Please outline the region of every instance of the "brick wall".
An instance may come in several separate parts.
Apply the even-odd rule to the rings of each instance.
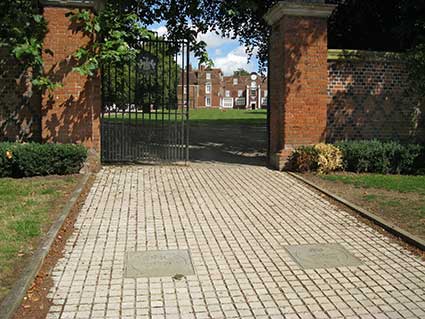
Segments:
[[[283,149],[283,107],[284,81],[284,69],[282,61],[284,53],[282,39],[282,23],[276,23],[273,27],[271,35],[269,53],[269,67],[270,111],[270,121],[269,125],[270,129],[269,144],[269,150],[272,156]],[[276,157],[274,165],[278,166],[279,159]]]
[[[292,148],[300,145],[316,143],[323,140],[326,127],[326,111],[327,97],[326,93],[327,83],[326,73],[327,69],[326,61],[327,57],[327,24],[326,19],[297,17],[284,17],[283,22],[286,36],[284,42],[286,47],[284,61],[286,84],[284,137],[286,145]]]
[[[77,64],[72,55],[79,47],[83,47],[90,43],[93,39],[77,31],[76,26],[72,25],[65,15],[71,9],[56,7],[45,7],[43,14],[48,23],[48,32],[44,41],[44,46],[52,51],[53,55],[43,53],[45,72],[55,81],[59,81],[64,85],[50,93],[46,92],[42,98],[42,139],[46,142],[73,143],[81,143],[90,148],[100,151],[100,121],[101,99],[100,80],[99,76],[89,77],[80,75],[71,69]]]
[[[223,75],[221,69],[213,68],[206,68],[203,66],[197,71],[197,79],[199,87],[198,104],[200,108],[206,108],[205,97],[208,96],[211,98],[211,108],[220,108],[220,100],[223,95],[222,81]],[[209,94],[206,93],[206,86],[207,82],[211,84],[211,93]],[[211,73],[211,79],[207,80],[207,73]]]
[[[360,52],[344,53],[331,49],[329,53],[328,110],[326,140],[330,142],[346,139],[355,140],[362,139],[399,140],[403,142],[425,142],[425,108],[421,107],[418,100],[409,90],[409,78],[406,65],[395,57],[387,54]]]
[[[40,141],[40,94],[32,89],[30,78],[30,73],[22,67],[20,63],[11,57],[9,53],[5,50],[0,50],[0,141]]]
[[[283,16],[279,23],[274,25],[272,34],[270,56],[270,90],[271,94],[270,101],[270,141],[271,163],[274,167],[282,168],[285,164],[287,158],[295,148],[301,145],[315,144],[324,140],[326,127],[327,97],[327,24],[326,19],[311,17]]]

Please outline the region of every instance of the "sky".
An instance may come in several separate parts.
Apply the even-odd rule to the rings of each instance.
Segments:
[[[240,45],[239,41],[221,37],[213,32],[209,32],[199,36],[199,40],[204,40],[207,44],[207,49],[209,56],[213,61],[216,68],[221,68],[225,75],[230,75],[239,68],[242,68],[250,72],[256,72],[258,69],[258,62],[254,56],[248,64],[248,55],[247,55],[244,47]],[[167,33],[166,27],[162,24],[157,24],[150,27],[150,29],[157,32],[161,36]],[[190,61],[194,67],[197,67],[198,62],[193,56]]]

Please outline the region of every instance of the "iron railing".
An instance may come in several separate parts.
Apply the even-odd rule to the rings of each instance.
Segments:
[[[189,44],[185,41],[177,42],[157,38],[142,40],[139,55],[124,62],[107,64],[102,67],[102,97],[103,103],[101,117],[101,156],[103,162],[140,162],[144,163],[173,162],[187,162],[189,157]]]

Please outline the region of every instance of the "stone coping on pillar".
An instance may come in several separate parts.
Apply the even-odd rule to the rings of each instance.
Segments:
[[[106,0],[39,0],[40,4],[43,6],[59,7],[74,8],[92,8],[96,10],[99,10],[103,8]]]
[[[278,3],[268,11],[264,17],[267,23],[271,26],[278,22],[283,16],[292,16],[307,17],[322,18],[327,19],[332,13],[336,7],[336,5],[326,4],[318,2],[303,2],[299,1],[295,2],[287,1],[281,1]]]

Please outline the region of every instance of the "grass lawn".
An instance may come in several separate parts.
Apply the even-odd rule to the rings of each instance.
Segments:
[[[336,194],[351,201],[356,204],[365,208],[389,221],[406,230],[424,239],[425,239],[425,176],[411,176],[368,174],[339,173],[328,175],[319,175],[305,174],[305,177]]]
[[[390,191],[395,191],[403,193],[414,193],[425,194],[425,176],[413,176],[391,175],[369,174],[352,174],[346,175],[325,175],[321,177],[324,179],[330,181],[353,185],[357,187],[382,189]]]
[[[200,109],[196,110],[190,110],[190,118],[191,122],[199,123],[208,122],[220,123],[231,124],[259,124],[265,125],[267,118],[267,110],[239,110],[231,109],[227,110],[211,109]]]
[[[266,125],[267,117],[267,110],[242,110],[230,109],[226,110],[214,109],[191,109],[189,117],[190,119],[190,123],[197,124],[215,124],[238,125]],[[146,113],[143,117],[145,121],[152,121],[165,119],[168,120],[168,113],[164,113],[164,118],[161,113],[156,114],[153,112],[151,113]],[[124,115],[112,113],[108,119],[116,121],[121,121]],[[135,121],[136,113],[131,113],[131,120]],[[138,118],[139,124],[142,120],[142,114],[138,113]],[[175,119],[175,115],[172,110],[171,116],[171,120]],[[130,117],[127,112],[124,116],[125,119],[129,119]],[[181,110],[178,114],[180,119],[181,114]]]
[[[58,214],[78,182],[79,176],[69,176],[63,177],[53,176],[51,177],[41,177],[21,179],[10,179],[6,178],[0,179],[0,303],[4,298],[10,289],[25,265],[29,257],[37,247],[40,238],[46,233]]]

